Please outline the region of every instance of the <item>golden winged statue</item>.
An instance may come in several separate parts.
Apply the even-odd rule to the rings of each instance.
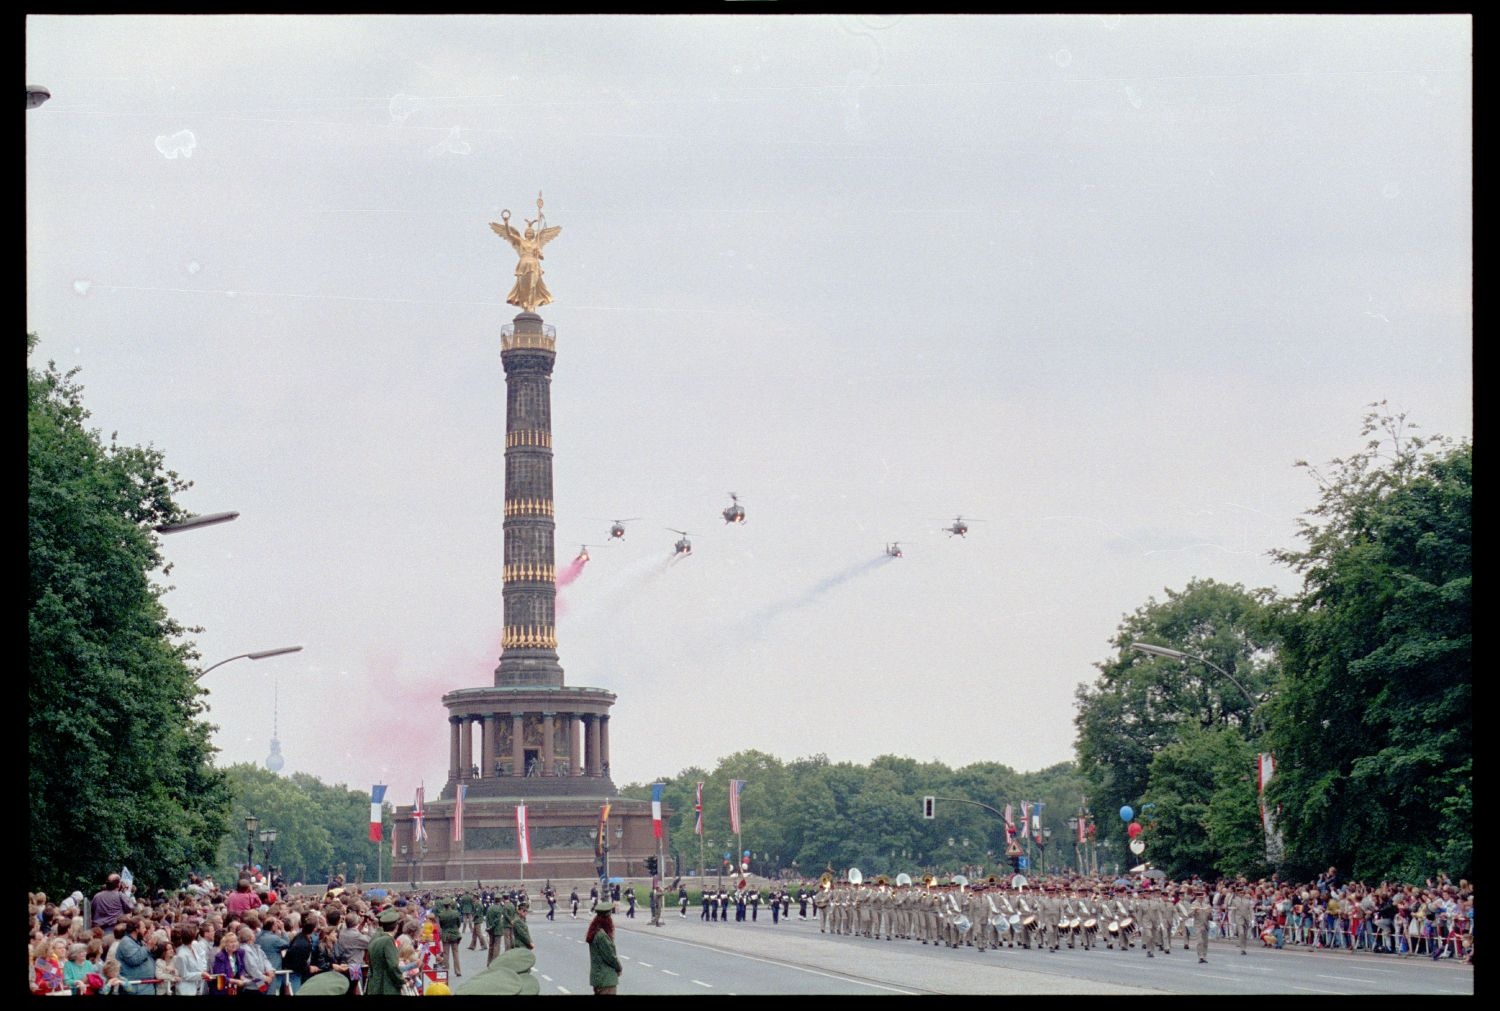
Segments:
[[[541,264],[543,247],[561,232],[560,226],[547,227],[542,212],[542,201],[540,193],[537,202],[539,216],[535,220],[527,219],[524,233],[518,232],[510,223],[509,209],[502,211],[502,223],[490,223],[491,229],[510,243],[520,257],[515,270],[515,283],[507,298],[507,303],[518,306],[529,313],[553,300],[544,282]]]

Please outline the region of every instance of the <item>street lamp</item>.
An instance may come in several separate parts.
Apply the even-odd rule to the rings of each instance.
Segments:
[[[1183,660],[1195,660],[1202,663],[1218,672],[1239,689],[1250,703],[1252,724],[1259,729],[1258,707],[1260,702],[1236,679],[1226,671],[1203,656],[1149,643],[1132,642],[1129,647],[1135,651],[1161,657]]]
[[[174,523],[158,525],[153,528],[157,533],[168,534],[231,521],[237,518],[240,514],[236,511],[227,511],[196,516]]]
[[[283,647],[237,655],[218,662],[196,674],[194,680],[200,680],[209,672],[217,667],[237,659],[247,658],[254,660],[301,651],[304,648],[300,645]]]
[[[278,830],[274,828],[269,828],[259,832],[259,838],[262,844],[263,858],[267,861],[266,875],[269,882],[271,869],[270,864],[270,856],[278,835]]]
[[[247,850],[247,861],[245,870],[248,877],[253,865],[253,852],[256,833],[259,823],[258,818],[252,814],[245,816],[245,826],[248,835]]]
[[[51,97],[48,89],[42,86],[36,85],[26,85],[26,107],[28,110],[38,107]]]

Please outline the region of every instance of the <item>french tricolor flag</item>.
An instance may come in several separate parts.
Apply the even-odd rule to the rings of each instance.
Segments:
[[[653,823],[654,837],[658,839],[662,837],[662,796],[664,783],[658,782],[652,784],[651,803]]]
[[[387,786],[380,784],[372,785],[371,798],[370,840],[376,842],[383,841],[382,828],[383,818],[382,805]]]

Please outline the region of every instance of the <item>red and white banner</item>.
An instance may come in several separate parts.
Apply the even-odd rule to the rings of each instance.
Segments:
[[[416,791],[412,815],[413,827],[413,845],[425,841],[427,835],[425,827],[424,788],[419,786]]]
[[[696,791],[696,796],[695,811],[696,815],[695,834],[703,836],[702,801],[702,796],[704,783],[698,781]]]
[[[516,810],[516,820],[518,845],[521,864],[525,865],[530,862],[529,836],[527,822],[527,811],[525,805],[517,805]]]
[[[740,795],[746,783],[740,780],[732,779],[729,782],[729,807],[732,831],[737,835],[741,832],[740,819]]]
[[[458,784],[456,791],[456,795],[451,837],[451,842],[463,842],[463,824],[464,802],[468,784]]]

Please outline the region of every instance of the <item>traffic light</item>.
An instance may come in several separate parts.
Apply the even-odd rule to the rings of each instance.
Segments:
[[[655,876],[658,869],[658,862],[655,855],[650,855],[645,858],[645,864],[647,871],[650,875]]]
[[[925,796],[923,799],[923,819],[935,819],[935,796]]]

